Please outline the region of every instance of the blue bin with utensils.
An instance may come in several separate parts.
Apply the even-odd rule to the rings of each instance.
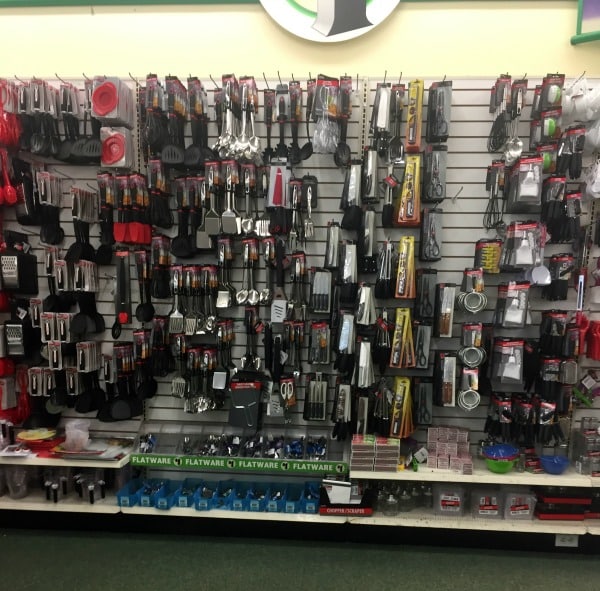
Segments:
[[[196,510],[201,511],[207,511],[213,509],[213,499],[217,492],[218,482],[207,482],[205,481],[197,488],[194,497],[194,505]]]
[[[253,512],[265,512],[269,496],[269,488],[267,484],[263,483],[254,483],[248,493],[248,511]]]
[[[119,507],[132,507],[139,504],[140,493],[142,488],[142,481],[139,479],[133,479],[125,484],[116,494]]]
[[[231,510],[235,492],[236,483],[232,480],[226,481],[219,481],[216,492],[212,499],[211,505],[211,509],[224,510]]]
[[[139,494],[139,503],[141,507],[156,507],[156,502],[159,497],[164,496],[165,489],[169,484],[168,480],[151,479],[153,480],[146,480],[142,482],[142,487]]]
[[[300,513],[302,509],[302,504],[304,497],[304,484],[292,484],[287,487],[285,502],[284,507],[284,513]]]
[[[193,507],[195,503],[195,496],[198,489],[203,485],[203,481],[199,479],[185,479],[175,492],[175,498],[174,507],[185,508]]]
[[[269,494],[266,506],[266,512],[283,512],[285,505],[286,499],[286,495],[287,485],[279,483],[277,484],[271,484],[269,487]]]
[[[176,502],[176,495],[181,486],[181,481],[168,481],[155,498],[155,508],[162,510],[169,510]]]
[[[247,511],[249,503],[249,496],[252,487],[251,483],[247,482],[236,482],[235,485],[231,502],[231,509],[234,511]]]
[[[320,493],[321,481],[311,481],[305,483],[302,504],[302,512],[309,514],[317,514],[319,510],[320,500]]]

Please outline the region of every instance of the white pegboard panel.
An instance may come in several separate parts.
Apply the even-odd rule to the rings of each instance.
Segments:
[[[482,228],[482,220],[487,201],[485,179],[487,166],[498,154],[489,154],[486,149],[487,138],[493,119],[488,110],[489,92],[496,78],[476,79],[453,80],[452,119],[448,144],[447,197],[442,206],[444,213],[443,260],[430,266],[439,270],[438,281],[461,283],[463,269],[473,265],[474,244],[477,239],[494,235]],[[331,155],[315,154],[311,159],[294,168],[294,175],[315,174],[319,180],[319,207],[313,214],[316,236],[306,247],[308,266],[321,266],[325,249],[325,228],[330,220],[342,220],[339,204],[345,174],[335,166]],[[146,419],[176,429],[182,426],[189,428],[205,425],[217,428],[227,424],[228,409],[190,416],[182,411],[182,401],[170,395],[170,379],[159,379],[158,394],[146,403]],[[369,140],[364,134],[364,122],[368,123],[376,86],[383,78],[360,79],[353,96],[353,115],[348,127],[348,141],[354,158],[359,157],[362,146]],[[65,175],[63,207],[61,213],[61,224],[66,233],[65,246],[74,240],[68,195],[71,184],[82,187],[95,186],[95,168],[85,166],[75,166],[45,161],[46,168]],[[480,438],[486,414],[485,399],[479,408],[469,414],[459,409],[434,408],[434,422],[467,426],[473,431],[472,442]],[[112,289],[115,282],[110,278],[103,278],[102,289],[98,296],[98,309],[106,318],[106,326],[111,327],[114,317]],[[534,288],[531,302],[533,325],[518,333],[531,338],[537,335],[540,312],[558,305],[541,299],[538,288]],[[235,306],[225,315],[234,318],[237,338],[233,348],[233,358],[237,362],[246,349],[242,320],[243,310]],[[484,321],[491,321],[496,299],[496,284],[511,277],[503,274],[499,276],[486,276],[488,307],[481,316]],[[470,319],[458,312],[454,319],[454,339],[436,339],[436,347],[443,349],[457,348],[461,322]],[[410,234],[419,237],[419,229],[385,229],[377,228],[376,239],[380,244],[387,236],[396,242],[404,235]],[[323,372],[329,383],[327,413],[331,412],[335,390],[336,371],[331,366]],[[304,393],[300,387],[291,429],[301,428]],[[256,118],[256,131],[264,147],[266,134],[262,100]],[[528,146],[530,108],[526,108],[519,126],[519,135]],[[216,140],[216,128],[212,106],[213,93],[209,92],[209,145]],[[241,281],[240,245],[236,243],[236,258],[232,272],[234,283]],[[111,349],[112,340],[108,330],[98,337],[106,353]],[[282,420],[264,417],[264,426],[285,430]],[[42,298],[47,294],[44,270],[40,260],[38,268]],[[389,307],[412,306],[412,302],[393,300],[377,303]],[[154,302],[158,313],[167,314],[171,307],[170,301]],[[388,374],[427,375],[430,371],[389,370]],[[572,310],[575,306],[575,293],[571,290],[568,302],[561,302],[559,307]],[[7,228],[16,225],[13,210],[6,210],[5,223]],[[208,254],[184,262],[215,262],[215,257]],[[547,247],[546,256],[566,250],[564,244]],[[264,284],[264,271],[260,265],[254,276],[259,287]],[[139,299],[137,282],[132,278],[131,288],[134,305]],[[120,340],[130,340],[133,327],[124,327]],[[97,246],[99,229],[93,226],[91,230],[91,243]],[[37,237],[32,236],[30,240],[36,253],[42,248]],[[299,130],[300,146],[306,141],[305,128],[301,123]],[[277,125],[273,125],[273,147],[279,141]],[[528,97],[531,101],[533,87],[539,80],[530,79]],[[424,114],[426,118],[427,89],[433,80],[426,79]],[[101,275],[115,273],[109,267],[101,269]],[[302,357],[305,370],[309,369],[305,350]],[[417,440],[423,441],[424,429],[416,433]],[[286,125],[286,141],[290,142],[290,127]],[[73,80],[78,87],[83,88],[83,80]],[[379,221],[381,208],[379,203],[375,208]],[[380,174],[385,173],[385,163],[380,163]],[[173,236],[177,233],[174,229],[162,233]],[[374,282],[374,276],[365,276],[364,280]],[[267,312],[261,308],[262,318],[267,319]],[[269,85],[273,88],[277,80],[268,80]],[[313,423],[317,430],[326,426]],[[450,199],[460,191],[457,201]],[[326,431],[332,427],[327,420]],[[185,134],[189,142],[189,128]],[[316,125],[311,122],[311,133]],[[402,134],[406,117],[405,110]]]

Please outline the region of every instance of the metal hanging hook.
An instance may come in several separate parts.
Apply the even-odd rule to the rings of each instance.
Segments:
[[[82,75],[86,81],[90,82],[93,81],[82,72]]]
[[[212,75],[209,74],[209,77],[211,81],[212,81],[215,86],[217,90],[220,90],[220,88],[218,84],[216,82],[212,76]]]
[[[403,71],[401,71],[399,76],[398,83],[399,84],[400,84],[402,79],[403,73]]]
[[[134,81],[136,85],[138,88],[142,86],[138,80],[130,73],[132,72],[128,72],[128,74],[132,81]]]
[[[15,75],[14,74],[14,78],[19,82],[22,84],[26,84],[28,83],[22,80],[18,77]]]
[[[277,71],[278,78],[281,85],[283,84],[282,81],[280,74],[280,73],[281,72]]]
[[[455,203],[457,199],[460,195],[462,192],[464,188],[464,186],[461,186],[457,192],[452,199],[452,203]]]
[[[65,85],[69,85],[69,83],[68,83],[64,80],[56,73],[55,72],[55,77],[62,83]]]
[[[270,90],[268,82],[264,71],[263,72],[263,78],[265,82],[267,90]]]

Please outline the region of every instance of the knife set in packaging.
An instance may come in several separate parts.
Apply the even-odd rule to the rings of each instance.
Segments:
[[[339,291],[340,297],[340,303],[348,305],[355,305],[358,288],[357,271],[357,245],[346,242],[340,246],[340,260],[339,281],[340,287]]]
[[[100,121],[103,125],[108,126],[126,127],[132,129],[134,125],[135,109],[135,103],[132,90],[124,81],[116,77],[110,77],[98,76],[93,78],[93,88],[91,98],[91,112],[92,116]]]
[[[434,306],[436,299],[437,269],[422,268],[416,270],[416,295],[414,313],[415,319],[423,321],[429,321],[434,319]]]
[[[358,248],[360,272],[365,273],[375,273],[377,270],[377,255],[375,250],[376,246],[375,241],[375,230],[376,226],[375,219],[376,215],[373,209],[370,207],[363,212],[361,225],[358,238]]]
[[[360,229],[362,216],[361,199],[361,187],[362,181],[360,161],[352,161],[351,165],[346,170],[346,174],[340,204],[340,209],[344,211],[341,223],[341,227],[346,230],[353,231],[357,231]]]
[[[454,307],[457,285],[449,283],[438,283],[436,287],[435,302],[435,313],[434,336],[439,337],[444,337],[448,338],[452,337],[452,333],[454,314]]]
[[[332,275],[330,271],[323,269],[317,269],[312,272],[311,288],[310,303],[310,307],[313,313],[325,313],[327,314],[331,312]]]
[[[551,310],[542,312],[542,319],[540,325],[540,333],[539,346],[541,354],[550,355],[557,355],[570,357],[580,355],[579,342],[580,331],[577,325],[568,321],[569,312],[560,310]]]
[[[341,373],[345,375],[352,374],[354,368],[355,358],[354,350],[355,344],[355,319],[353,314],[347,313],[343,313],[339,321],[339,326],[336,350],[337,354],[334,366]]]
[[[435,355],[434,370],[434,404],[438,406],[448,407],[452,407],[456,406],[456,381],[457,359],[455,354],[442,351],[436,351]]]
[[[426,132],[426,141],[431,144],[441,142],[446,142],[449,136],[449,127],[451,119],[452,87],[452,81],[444,80],[439,82],[435,82],[429,87]]]

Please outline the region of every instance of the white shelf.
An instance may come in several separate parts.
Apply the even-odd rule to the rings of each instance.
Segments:
[[[395,472],[350,471],[350,477],[354,480],[383,480],[445,482],[514,485],[561,486],[582,487],[589,488],[593,486],[600,486],[600,478],[593,479],[589,476],[578,474],[571,466],[563,475],[537,474],[513,470],[506,474],[496,474],[487,469],[484,460],[474,460],[473,475],[466,475],[448,470],[440,470],[419,466],[419,470],[415,472],[411,469]]]
[[[218,510],[198,511],[193,508],[185,508],[173,507],[168,510],[160,510],[160,509],[135,506],[133,507],[122,507],[120,511],[124,514],[137,515],[152,515],[186,517],[228,519],[264,521],[315,523],[331,523],[342,524],[348,521],[346,516],[324,516],[312,514],[303,514],[260,512]]]
[[[16,457],[0,456],[0,465],[42,466],[53,467],[69,467],[109,469],[118,469],[123,467],[130,462],[130,455],[128,454],[119,460],[107,460],[77,459],[53,458],[41,457],[34,455],[23,457]]]
[[[522,520],[478,519],[474,518],[470,515],[459,517],[434,516],[431,512],[419,511],[412,511],[398,516],[390,517],[383,515],[377,515],[369,517],[351,517],[347,519],[349,523],[357,525],[365,525],[451,529],[489,531],[516,532],[555,534],[583,535],[589,532],[585,521]],[[600,534],[600,523],[596,528],[596,535]]]
[[[91,504],[85,500],[80,499],[75,493],[70,493],[66,498],[59,494],[59,501],[56,503],[46,500],[45,493],[36,490],[32,492],[27,496],[21,499],[12,499],[7,495],[0,497],[0,510],[16,510],[37,511],[60,512],[87,513],[94,514],[117,514],[120,509],[118,506],[115,494],[107,494],[105,499],[96,499],[95,503]]]

